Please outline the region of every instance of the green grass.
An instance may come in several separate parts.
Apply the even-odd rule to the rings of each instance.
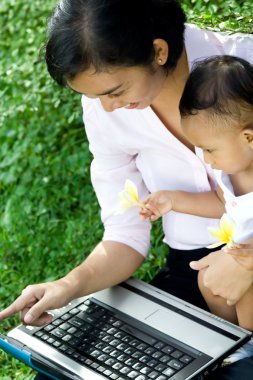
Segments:
[[[102,235],[102,229],[97,202],[90,183],[89,166],[91,158],[83,128],[80,101],[80,97],[65,89],[60,89],[52,81],[46,71],[45,64],[39,60],[39,51],[46,38],[46,26],[49,15],[56,2],[51,0],[38,1],[6,0],[0,3],[0,93],[1,97],[0,112],[0,267],[0,309],[9,304],[27,284],[51,280],[63,275],[83,260]],[[182,4],[189,17],[189,21],[216,30],[224,30],[252,32],[252,9],[251,0],[243,1],[183,0]],[[162,243],[162,232],[161,225],[158,221],[153,228],[151,255],[135,275],[149,282],[155,272],[163,265],[167,249]],[[30,380],[34,374],[29,368],[2,352],[0,352],[0,379]],[[4,333],[18,323],[18,317],[13,317],[1,324],[0,331]]]

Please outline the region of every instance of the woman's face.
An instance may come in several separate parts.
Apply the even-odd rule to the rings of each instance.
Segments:
[[[152,71],[138,66],[133,67],[113,69],[109,72],[95,72],[94,70],[90,69],[77,75],[74,79],[67,81],[70,88],[77,92],[85,95],[89,98],[99,98],[100,101],[105,111],[110,112],[119,108],[136,109],[142,109],[151,105],[153,101],[159,93],[163,85],[166,78],[166,73],[164,69],[159,66]]]

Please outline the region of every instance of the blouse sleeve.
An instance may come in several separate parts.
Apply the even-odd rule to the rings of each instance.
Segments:
[[[96,100],[90,100],[83,96],[82,100],[85,129],[89,143],[89,147],[93,157],[91,165],[91,181],[99,202],[101,209],[101,219],[104,225],[104,231],[103,240],[110,240],[123,243],[133,248],[144,256],[147,255],[150,243],[150,231],[151,227],[150,222],[140,220],[137,208],[134,207],[123,214],[117,214],[116,212],[119,206],[118,193],[122,191],[124,187],[125,180],[129,179],[134,182],[138,189],[139,198],[142,199],[146,197],[148,192],[141,175],[136,166],[136,151],[130,154],[122,149],[122,141],[117,141],[120,137],[120,133],[114,134],[110,125],[110,117],[104,117],[104,112],[100,107]],[[118,125],[119,131],[122,126]]]

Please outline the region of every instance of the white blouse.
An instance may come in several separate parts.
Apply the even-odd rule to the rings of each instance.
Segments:
[[[101,217],[105,228],[103,240],[111,240],[121,242],[130,246],[142,254],[147,255],[150,243],[150,223],[141,221],[138,214],[138,210],[134,208],[121,215],[114,215],[118,205],[117,194],[123,190],[125,180],[130,179],[137,185],[140,199],[144,199],[148,193],[164,189],[175,190],[183,190],[193,192],[210,191],[214,184],[213,173],[209,166],[204,164],[201,150],[196,148],[196,155],[172,135],[149,106],[142,110],[136,109],[130,110],[121,108],[109,113],[104,111],[98,99],[88,99],[83,95],[82,99],[85,127],[90,146],[90,150],[94,157],[91,166],[91,179],[101,207]],[[197,59],[219,54],[231,54],[240,56],[253,62],[253,35],[239,34],[230,35],[200,29],[194,25],[186,25],[185,42],[189,66]],[[207,227],[217,225],[217,220],[177,213],[172,211],[163,217],[164,241],[173,248],[187,250],[204,247],[215,241],[208,235]]]
[[[244,195],[238,196],[235,195],[230,179],[228,175],[222,171],[215,170],[215,176],[220,187],[221,187],[225,201],[226,212],[227,214],[234,224],[234,239],[235,243],[244,243],[248,240],[253,238],[253,192]]]

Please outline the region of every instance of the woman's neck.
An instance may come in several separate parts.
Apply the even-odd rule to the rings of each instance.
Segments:
[[[189,75],[189,67],[185,47],[180,57],[174,70],[168,74],[164,82],[164,84],[159,94],[154,101],[152,105],[154,107],[160,103],[171,100],[171,98],[177,98],[178,106],[182,95],[184,87]]]
[[[188,141],[183,134],[181,127],[181,120],[179,110],[179,104],[184,88],[186,82],[189,74],[189,70],[186,52],[186,50],[184,49],[175,69],[170,73],[168,75],[165,80],[162,88],[159,94],[155,99],[151,106],[153,110],[168,130],[180,141],[190,149],[194,152],[194,148]]]

